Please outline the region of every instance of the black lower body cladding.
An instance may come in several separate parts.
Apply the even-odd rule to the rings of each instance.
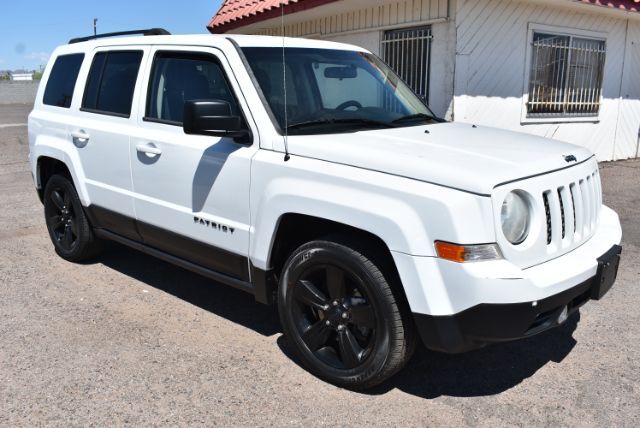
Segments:
[[[433,350],[449,353],[460,353],[479,348],[491,343],[509,341],[529,337],[559,325],[568,317],[591,299],[599,300],[611,287],[615,281],[622,248],[616,245],[598,259],[598,271],[594,277],[560,293],[538,301],[507,304],[480,304],[454,315],[442,316],[434,316],[414,313],[414,319],[420,336],[425,346]]]

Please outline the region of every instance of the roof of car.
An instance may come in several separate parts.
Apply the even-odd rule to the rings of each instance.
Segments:
[[[283,47],[290,47],[351,50],[356,51],[365,51],[364,49],[352,45],[322,40],[268,36],[226,34],[222,35],[206,34],[198,34],[194,35],[170,35],[98,38],[93,40],[70,44],[68,48],[62,48],[63,51],[84,51],[98,47],[140,45],[169,45],[192,46],[219,46],[231,39],[241,47]]]

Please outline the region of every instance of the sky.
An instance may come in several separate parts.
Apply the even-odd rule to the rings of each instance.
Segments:
[[[36,70],[45,65],[53,49],[62,44],[66,44],[71,38],[93,34],[93,19],[98,17],[98,33],[158,27],[164,28],[174,34],[186,34],[207,33],[206,26],[210,19],[220,7],[222,0],[54,0],[5,0],[0,8],[0,70],[12,70],[19,69]]]

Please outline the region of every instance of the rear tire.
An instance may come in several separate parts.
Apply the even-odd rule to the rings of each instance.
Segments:
[[[396,298],[389,282],[392,276],[386,277],[378,265],[362,251],[354,249],[355,245],[348,245],[326,240],[316,240],[303,245],[293,252],[284,266],[278,290],[278,302],[280,319],[286,336],[306,368],[318,377],[336,385],[352,389],[366,389],[385,381],[401,369],[410,358],[415,347],[415,338],[412,320],[403,315],[401,308],[403,301]]]
[[[61,175],[53,175],[46,184],[43,198],[45,219],[51,240],[58,255],[66,260],[73,262],[78,262],[92,258],[98,255],[102,248],[101,241],[96,238],[87,218],[74,186],[67,178]]]

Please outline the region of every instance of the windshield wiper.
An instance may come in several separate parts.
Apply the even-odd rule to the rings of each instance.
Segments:
[[[401,117],[392,121],[391,123],[401,123],[405,122],[414,121],[427,120],[437,122],[438,120],[433,116],[427,114],[421,113],[415,113],[417,114],[413,114]]]
[[[292,124],[287,127],[287,130],[298,129],[309,127],[317,126],[332,125],[338,124],[339,125],[347,124],[362,125],[370,125],[383,127],[388,128],[396,127],[392,123],[363,118],[346,118],[344,119],[322,119],[306,121]]]

